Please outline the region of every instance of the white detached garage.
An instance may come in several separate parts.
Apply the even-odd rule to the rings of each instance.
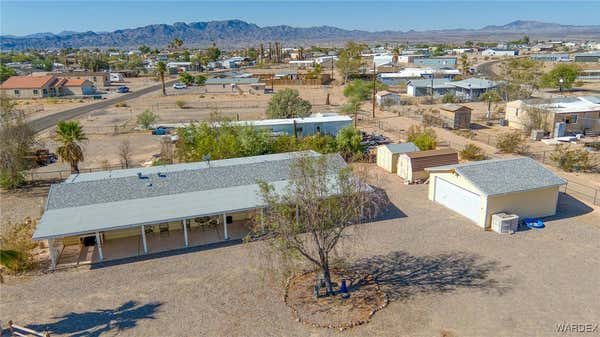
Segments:
[[[522,217],[543,217],[555,214],[558,197],[558,188],[566,182],[541,165],[530,158],[516,158],[492,160],[436,167],[425,169],[430,172],[429,199],[437,202],[471,220],[483,228],[491,227],[491,215],[501,212],[513,213]]]

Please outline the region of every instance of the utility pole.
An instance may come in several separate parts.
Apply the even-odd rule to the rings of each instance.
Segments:
[[[376,100],[376,69],[375,58],[373,58],[373,83],[372,102],[372,116],[373,120],[375,118]]]

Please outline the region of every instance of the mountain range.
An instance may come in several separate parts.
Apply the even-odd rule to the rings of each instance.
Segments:
[[[348,40],[375,42],[398,42],[402,41],[419,42],[462,42],[467,39],[485,41],[499,41],[519,38],[526,34],[532,39],[600,39],[600,25],[579,26],[520,20],[499,26],[492,25],[477,29],[453,29],[418,31],[385,31],[371,32],[359,30],[349,30],[328,26],[301,28],[284,25],[263,27],[240,20],[224,20],[220,21],[146,25],[142,27],[117,30],[110,32],[79,32],[65,31],[57,34],[51,33],[38,33],[25,36],[0,35],[0,49],[5,50],[39,49],[96,47],[101,48],[134,48],[144,44],[153,47],[165,47],[173,38],[181,38],[187,47],[205,47],[215,43],[222,48],[253,46],[261,42],[283,41],[285,45],[334,44],[338,45]]]

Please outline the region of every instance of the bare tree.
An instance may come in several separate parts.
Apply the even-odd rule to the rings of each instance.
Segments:
[[[331,296],[334,292],[331,281],[330,266],[335,248],[342,237],[347,236],[345,232],[346,228],[360,221],[361,218],[370,218],[376,215],[384,204],[382,195],[375,191],[347,167],[340,168],[341,158],[332,155],[315,158],[306,156],[299,157],[291,168],[291,178],[288,186],[278,190],[272,184],[260,183],[262,196],[268,210],[258,219],[254,232],[256,234],[271,238],[270,243],[285,256],[298,257],[311,263],[319,269],[325,282],[327,294]]]
[[[124,168],[129,168],[129,167],[131,163],[131,145],[129,139],[124,139],[119,146],[119,154],[121,165]]]
[[[530,107],[526,109],[528,110],[522,112],[520,119],[522,124],[525,131],[529,132],[532,130],[543,130],[549,133],[551,124],[550,121],[551,112],[546,109],[534,107]]]

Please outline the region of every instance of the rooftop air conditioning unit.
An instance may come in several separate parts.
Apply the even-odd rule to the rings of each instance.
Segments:
[[[515,214],[499,213],[492,215],[492,230],[498,233],[513,233],[517,231],[519,222],[519,216]]]

